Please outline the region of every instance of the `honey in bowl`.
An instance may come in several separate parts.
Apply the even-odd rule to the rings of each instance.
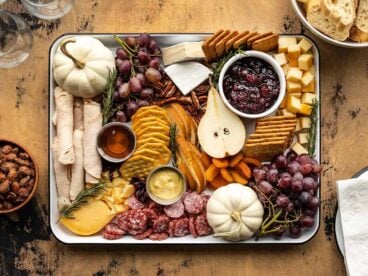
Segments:
[[[106,125],[102,128],[100,133],[98,137],[98,150],[101,156],[108,161],[113,162],[121,162],[125,160],[130,157],[133,152],[135,148],[135,137],[131,129],[127,126],[121,123],[114,122]]]

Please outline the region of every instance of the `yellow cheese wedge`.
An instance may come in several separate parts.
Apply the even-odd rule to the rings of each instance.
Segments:
[[[289,72],[288,70],[287,79],[289,81],[296,82],[300,82],[302,78],[303,74],[303,73],[300,69],[296,68],[290,68]]]
[[[291,67],[295,67],[298,68],[298,59],[288,59],[289,63],[290,68]]]
[[[282,66],[282,68],[284,72],[285,76],[286,76],[290,68],[289,64],[284,64],[286,65]]]
[[[299,113],[303,115],[309,116],[310,115],[312,111],[312,107],[310,105],[302,103],[300,106],[300,109],[298,113]]]
[[[301,103],[300,99],[297,98],[293,96],[288,96],[287,103],[287,110],[292,113],[298,113],[300,111],[301,107]]]
[[[308,134],[306,133],[298,133],[297,135],[297,139],[298,143],[300,143],[302,145],[308,144]]]
[[[301,128],[304,129],[309,129],[311,125],[311,121],[309,117],[299,117],[298,119],[300,123]]]
[[[291,148],[292,150],[299,155],[304,154],[308,154],[308,152],[300,143],[296,142],[291,146]]]
[[[303,38],[298,44],[300,48],[302,53],[304,53],[310,50],[312,46],[312,44],[310,42]],[[300,2],[305,4],[308,3],[308,0],[297,0]]]
[[[314,77],[311,73],[307,72],[306,71],[303,75],[301,80],[302,86],[306,87],[307,86],[313,81],[314,81]]]
[[[114,217],[114,213],[110,209],[103,201],[99,200],[91,200],[88,204],[84,205],[79,209],[73,212],[74,218],[61,218],[60,221],[64,226],[74,233],[80,235],[85,236],[94,234],[98,232]]]
[[[279,53],[283,52],[287,52],[289,44],[290,45],[296,45],[297,43],[296,38],[294,37],[279,37],[278,44],[278,51]]]
[[[307,104],[312,105],[313,103],[316,99],[316,95],[313,93],[303,93],[302,98],[301,96],[301,101],[303,104]]]
[[[301,54],[301,50],[299,46],[300,45],[294,44],[290,45],[289,43],[288,48],[288,55],[289,59],[295,59],[299,58],[299,57]]]
[[[298,59],[298,67],[302,70],[307,71],[313,64],[313,55],[309,54],[302,54]]]
[[[274,57],[276,61],[281,65],[279,66],[282,66],[286,64],[287,64],[287,59],[285,53],[278,53],[280,54],[275,54]]]
[[[298,93],[302,91],[302,87],[301,83],[289,81],[287,81],[287,92],[290,93]]]
[[[312,81],[309,85],[301,88],[301,91],[304,92],[310,92],[314,93],[315,91],[315,81]]]

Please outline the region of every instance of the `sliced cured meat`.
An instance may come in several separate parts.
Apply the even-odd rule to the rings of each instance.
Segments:
[[[123,213],[118,220],[118,222],[119,228],[128,233],[132,235],[135,235],[140,234],[144,231],[145,231],[147,227],[147,223],[148,219],[146,213],[143,209],[137,209],[135,210],[129,210]]]
[[[184,199],[184,203],[185,209],[188,213],[194,214],[198,214],[202,212],[204,207],[203,200],[201,196],[195,192],[193,192],[191,193],[186,195]]]
[[[104,231],[105,232],[109,234],[116,235],[121,235],[121,236],[125,234],[127,234],[123,230],[119,228],[118,224],[114,223],[110,223],[105,226]]]
[[[199,236],[206,236],[212,233],[212,228],[209,226],[206,215],[204,214],[200,214],[202,215],[197,216],[195,220],[195,228],[198,235]]]
[[[158,214],[152,209],[147,208],[143,209],[143,210],[146,215],[148,219],[153,220],[158,218]]]
[[[148,208],[153,210],[156,214],[158,214],[162,212],[163,207],[155,202],[151,201],[148,205]]]
[[[173,231],[173,235],[177,237],[182,237],[187,235],[190,233],[189,226],[189,222],[188,218],[182,218],[184,219],[179,219],[175,221]]]
[[[145,207],[145,205],[138,200],[135,196],[132,196],[128,198],[126,202],[129,207],[134,210],[135,209],[141,209]]]
[[[148,229],[142,233],[140,234],[138,234],[132,237],[138,240],[142,240],[148,237],[152,234],[152,228],[150,228]]]
[[[103,238],[110,240],[120,239],[122,236],[123,235],[116,235],[108,233],[104,231],[103,232]]]
[[[167,239],[170,236],[166,233],[154,233],[152,234],[148,237],[152,240],[159,241]]]
[[[182,202],[180,201],[178,201],[175,203],[164,207],[164,211],[168,217],[173,218],[177,218],[181,217],[184,213],[184,206]]]
[[[205,193],[201,193],[201,197],[203,201],[204,209],[205,211],[206,209],[207,203],[210,197],[210,195]]]
[[[164,233],[168,232],[169,228],[170,219],[168,216],[164,215],[160,215],[157,219],[153,221],[153,223],[152,228],[154,233]]]
[[[170,237],[173,237],[174,235],[174,229],[175,223],[174,221],[170,221],[169,224],[168,233]]]
[[[191,216],[189,219],[189,229],[191,234],[195,239],[198,236],[196,231],[195,224],[195,217]]]

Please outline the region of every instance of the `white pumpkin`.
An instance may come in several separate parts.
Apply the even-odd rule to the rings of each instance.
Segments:
[[[61,42],[54,57],[53,70],[54,78],[57,84],[72,95],[85,98],[91,98],[101,93],[104,89],[108,78],[109,70],[115,69],[115,60],[111,51],[98,40],[93,38],[79,36],[81,37],[67,38]]]
[[[262,204],[258,198],[256,193],[250,188],[242,185],[233,183],[222,187],[216,190],[208,201],[207,208],[207,221],[214,231],[214,237],[221,237],[233,241],[237,241],[249,239],[258,230],[262,223],[263,219],[264,209]]]

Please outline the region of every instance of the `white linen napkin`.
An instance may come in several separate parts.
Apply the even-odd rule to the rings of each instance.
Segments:
[[[352,276],[368,276],[368,178],[356,178],[353,179],[337,181],[338,201],[341,219],[343,238],[344,238],[345,258],[345,262],[347,273]]]

